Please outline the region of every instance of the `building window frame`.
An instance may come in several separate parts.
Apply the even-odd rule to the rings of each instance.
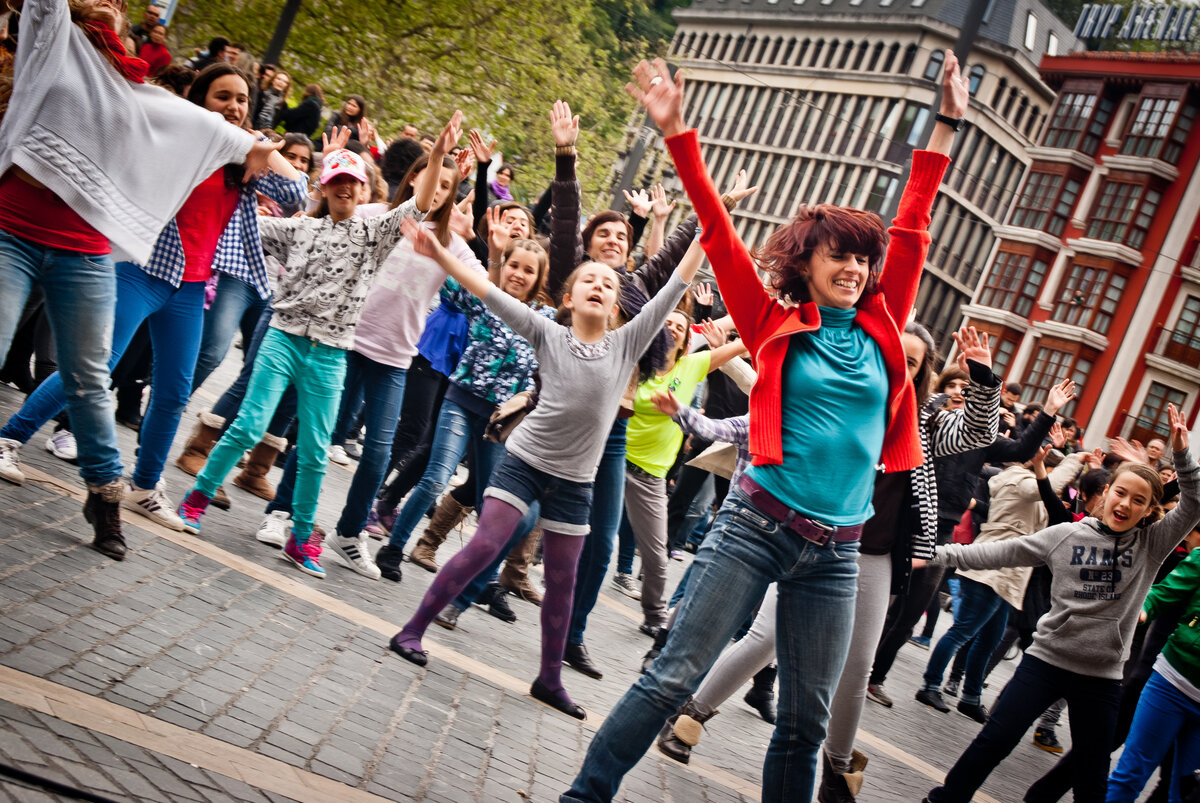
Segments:
[[[1009,223],[1014,226],[1044,231],[1057,237],[1062,236],[1085,184],[1085,178],[1067,165],[1039,164],[1036,170],[1030,171],[1025,180],[1021,193],[1014,203]]]
[[[1044,250],[1032,245],[1005,242],[996,255],[978,300],[980,305],[1004,310],[1028,318],[1032,312],[1041,288],[1053,262],[1053,256]]]
[[[1148,175],[1112,171],[1105,178],[1100,187],[1088,219],[1086,234],[1088,238],[1115,242],[1139,251],[1144,244],[1146,236],[1164,196],[1158,182]]]
[[[1050,318],[1056,322],[1083,327],[1102,335],[1107,335],[1124,293],[1128,286],[1131,271],[1129,267],[1115,261],[1079,254],[1071,262],[1064,274],[1056,295]]]
[[[1075,150],[1093,157],[1100,146],[1116,105],[1104,92],[1104,82],[1099,80],[1077,80],[1064,82],[1045,130],[1043,145],[1047,147]]]

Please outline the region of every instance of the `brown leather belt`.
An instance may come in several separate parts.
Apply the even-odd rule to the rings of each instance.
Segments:
[[[863,524],[841,527],[834,527],[814,520],[789,507],[748,476],[743,473],[738,483],[741,490],[760,512],[780,522],[783,527],[794,532],[807,541],[823,546],[831,542],[850,542],[860,540]]]

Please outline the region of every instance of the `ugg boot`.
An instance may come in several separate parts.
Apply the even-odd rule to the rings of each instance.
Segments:
[[[823,770],[818,795],[818,803],[855,803],[856,797],[863,785],[865,768],[868,762],[867,756],[853,749],[850,765],[850,771],[845,773],[839,772],[834,768],[827,754],[821,749]]]
[[[536,526],[525,538],[510,551],[499,577],[499,582],[511,593],[537,606],[541,606],[543,597],[529,576],[528,571],[534,560],[542,535],[542,529]]]
[[[201,471],[211,450],[221,436],[221,429],[224,425],[224,419],[209,412],[199,413],[197,424],[185,447],[183,452],[175,461],[177,466],[186,473],[195,476]]]
[[[756,710],[767,723],[772,724],[776,723],[776,712],[774,686],[777,674],[777,668],[773,665],[768,665],[758,672],[753,678],[753,685],[744,698],[744,702]]]
[[[231,501],[222,485],[217,488],[211,501],[212,506],[221,510],[230,510],[231,506]]]
[[[423,534],[409,554],[409,561],[431,572],[436,572],[439,567],[435,559],[437,549],[445,540],[449,532],[471,513],[474,508],[461,505],[450,493],[446,493],[441,499]]]
[[[245,468],[233,480],[234,485],[270,502],[275,496],[275,489],[267,479],[267,473],[275,463],[275,459],[281,451],[287,449],[287,442],[282,438],[266,433],[250,452]]]
[[[704,723],[720,712],[702,705],[690,698],[678,712],[668,720],[656,739],[656,744],[660,751],[672,759],[685,764],[689,763],[691,750],[700,740]]]

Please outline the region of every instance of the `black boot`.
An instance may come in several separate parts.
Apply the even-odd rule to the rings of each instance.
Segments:
[[[88,493],[83,509],[84,518],[93,525],[94,537],[91,545],[93,549],[117,561],[123,561],[127,550],[121,529],[120,508],[120,501],[125,488],[124,482],[119,479],[104,486],[88,486]]]
[[[761,670],[754,676],[752,688],[744,697],[744,702],[756,710],[767,723],[772,724],[776,723],[776,714],[774,685],[778,669],[773,665],[769,665]]]
[[[385,543],[378,551],[375,557],[375,562],[380,571],[383,578],[395,582],[400,582],[402,578],[401,563],[404,557],[402,548]]]
[[[656,740],[656,745],[661,752],[672,759],[684,764],[689,763],[691,750],[700,740],[703,724],[717,714],[718,710],[707,708],[696,703],[693,699],[689,699],[682,708],[665,723]]]

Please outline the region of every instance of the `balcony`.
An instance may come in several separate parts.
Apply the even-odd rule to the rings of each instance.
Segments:
[[[1183,378],[1200,386],[1200,334],[1168,329],[1160,324],[1157,328],[1156,344],[1153,352],[1145,355],[1147,365],[1168,374]]]

